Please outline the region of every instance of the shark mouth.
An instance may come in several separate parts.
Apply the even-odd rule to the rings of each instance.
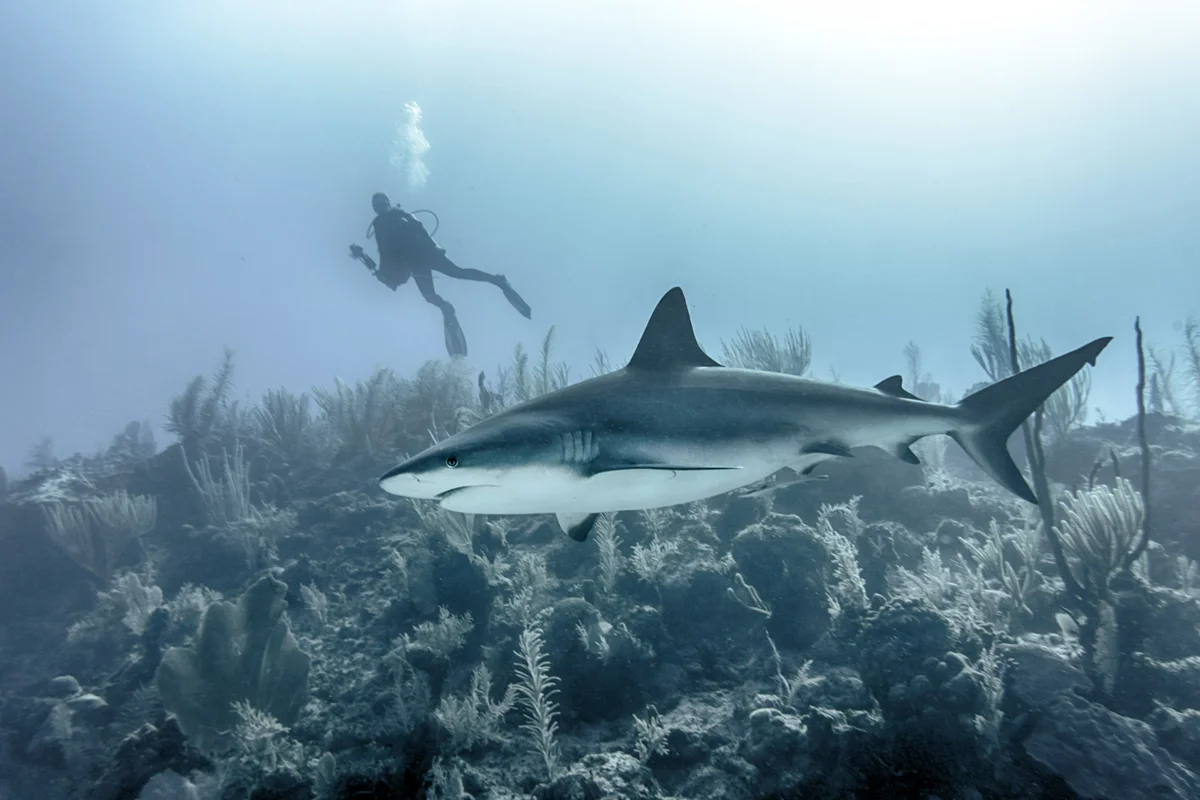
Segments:
[[[447,490],[437,495],[434,499],[441,501],[445,500],[455,495],[467,490],[477,488],[497,488],[493,485],[485,484],[475,484],[462,486]]]

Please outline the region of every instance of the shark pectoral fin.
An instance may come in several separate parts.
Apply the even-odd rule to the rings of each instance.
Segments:
[[[779,477],[784,473],[777,472],[760,481],[753,483],[734,491],[734,495],[740,497],[757,497],[766,495],[783,488],[827,479],[828,475],[811,475],[812,471],[818,465],[814,464],[800,469],[789,468],[796,477],[788,478]]]
[[[829,476],[825,474],[813,474],[815,469],[820,465],[820,462],[814,464],[789,468],[795,473],[795,477],[788,482],[789,485],[793,484],[814,482],[827,480]]]
[[[600,515],[596,513],[559,513],[556,515],[558,523],[564,532],[573,540],[579,542],[584,542],[589,535]]]
[[[779,487],[774,481],[768,479],[741,488],[733,492],[734,496],[746,498],[764,496],[772,492]]]
[[[805,454],[820,454],[851,458],[855,456],[848,447],[842,444],[831,441],[825,442],[818,442],[810,444],[804,447],[801,452]]]

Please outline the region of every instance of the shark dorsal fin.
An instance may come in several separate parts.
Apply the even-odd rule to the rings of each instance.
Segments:
[[[675,287],[668,291],[659,301],[626,368],[637,370],[668,370],[699,366],[716,367],[722,366],[706,354],[696,340],[685,298],[681,288]]]

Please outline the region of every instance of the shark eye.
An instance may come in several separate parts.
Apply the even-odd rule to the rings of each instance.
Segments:
[[[457,456],[453,455],[449,455],[446,459],[445,463],[447,467],[452,468],[456,468],[459,464],[459,460]]]

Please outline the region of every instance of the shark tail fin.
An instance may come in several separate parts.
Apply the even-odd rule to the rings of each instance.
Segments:
[[[966,419],[961,426],[949,434],[985,472],[1002,485],[1023,499],[1036,505],[1038,500],[1007,449],[1007,441],[1024,420],[1087,364],[1094,365],[1097,357],[1110,341],[1112,337],[1104,337],[988,386],[963,399],[957,407]]]

